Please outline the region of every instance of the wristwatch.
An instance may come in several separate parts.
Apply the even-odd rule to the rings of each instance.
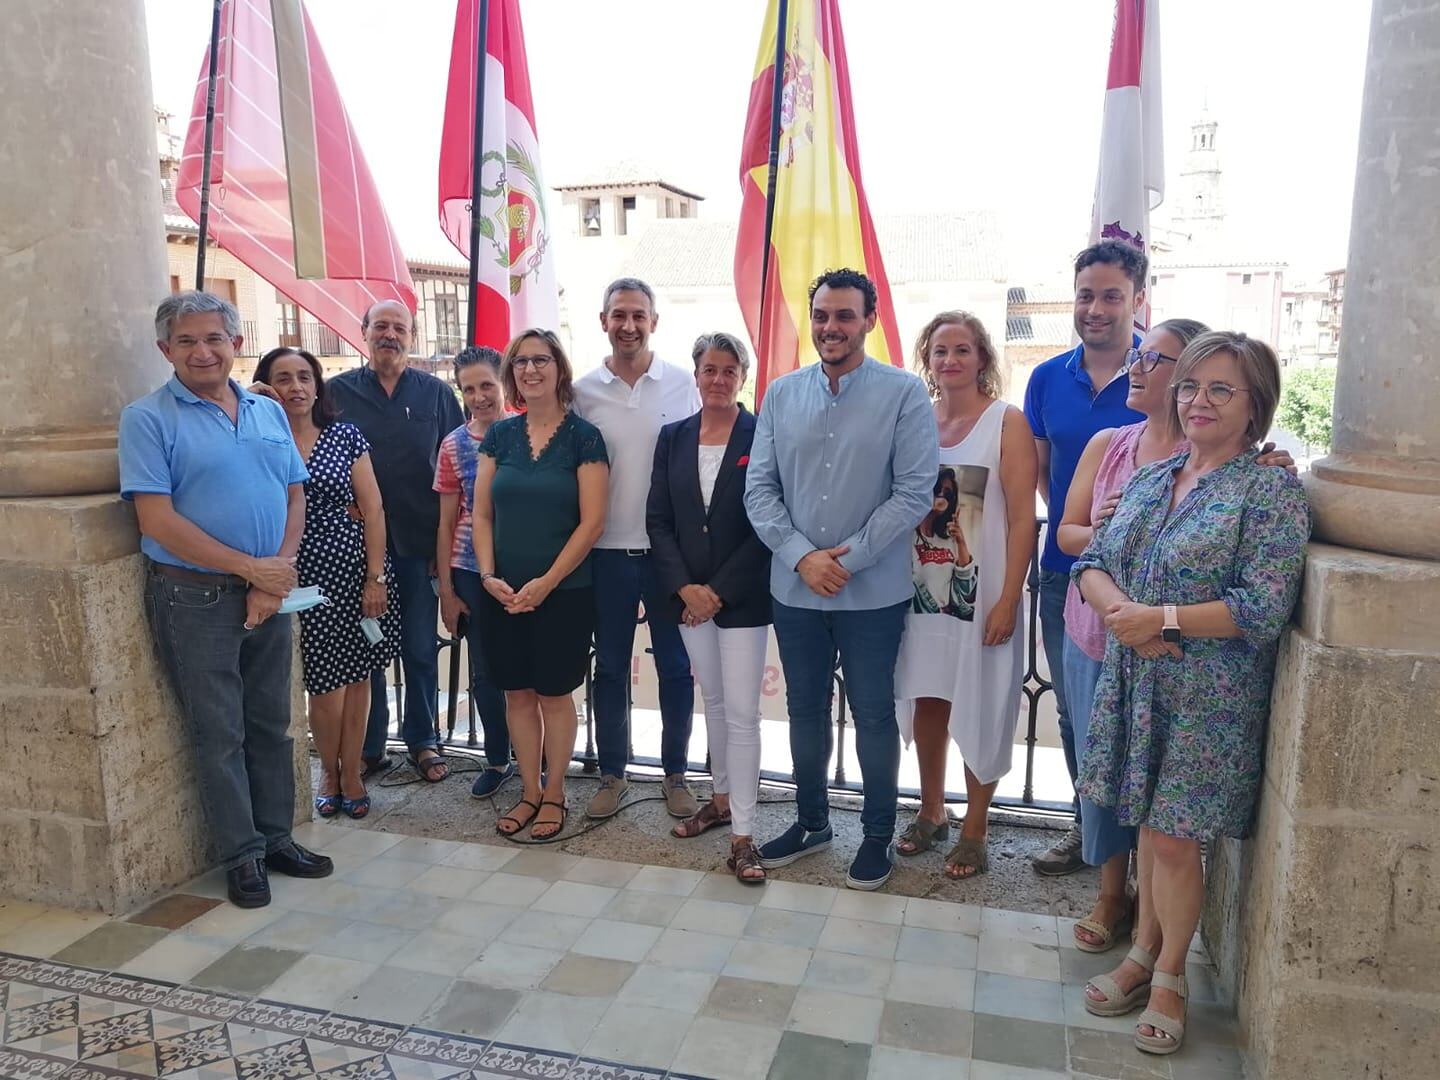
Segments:
[[[387,584],[390,578],[384,573],[376,575],[374,575],[368,579],[374,583],[383,585]]]
[[[485,571],[481,571],[479,574],[481,584],[483,584],[490,579],[498,577],[497,573]]]
[[[1176,605],[1170,604],[1164,604],[1163,611],[1162,640],[1167,643],[1180,644],[1183,638],[1178,621],[1178,609]]]

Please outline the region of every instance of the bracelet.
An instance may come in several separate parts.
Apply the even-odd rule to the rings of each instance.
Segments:
[[[490,579],[499,577],[497,573],[482,571],[479,574],[481,584],[483,584]]]

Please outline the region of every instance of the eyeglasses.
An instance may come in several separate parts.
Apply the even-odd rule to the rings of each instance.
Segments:
[[[512,366],[517,369],[527,366],[538,372],[546,370],[553,361],[553,357],[546,355],[536,355],[534,356],[515,356],[512,361]]]
[[[1203,386],[1196,381],[1186,379],[1174,384],[1176,399],[1180,404],[1189,404],[1195,401],[1202,388],[1210,405],[1223,406],[1231,401],[1235,393],[1251,393],[1251,391],[1222,382],[1211,382]]]
[[[1127,370],[1135,366],[1143,373],[1147,374],[1154,371],[1161,361],[1173,364],[1178,362],[1178,359],[1153,350],[1142,351],[1132,348],[1125,353],[1125,366]]]

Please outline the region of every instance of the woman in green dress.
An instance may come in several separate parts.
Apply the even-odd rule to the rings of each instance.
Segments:
[[[1210,838],[1244,835],[1255,811],[1263,763],[1263,747],[1278,641],[1298,596],[1311,520],[1300,482],[1286,470],[1259,465],[1256,445],[1266,434],[1280,396],[1280,368],[1271,348],[1237,333],[1211,332],[1196,338],[1180,356],[1169,392],[1189,448],[1135,472],[1112,517],[1102,524],[1071,572],[1084,599],[1103,618],[1108,633],[1079,780],[1080,794],[1114,811],[1119,824],[1138,827],[1140,933],[1123,964],[1089,982],[1085,991],[1085,1008],[1098,1015],[1120,1015],[1149,1000],[1136,1027],[1135,1044],[1147,1053],[1172,1054],[1184,1039],[1185,961],[1203,900],[1201,845]]]

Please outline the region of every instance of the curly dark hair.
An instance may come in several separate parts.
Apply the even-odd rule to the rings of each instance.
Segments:
[[[297,356],[306,361],[311,370],[315,383],[315,401],[311,411],[311,417],[316,426],[323,429],[336,421],[338,417],[335,407],[326,394],[323,370],[317,358],[307,350],[296,347],[281,346],[267,352],[260,360],[254,375],[255,381],[269,385],[271,372],[275,361],[285,356]]]
[[[1104,240],[1081,251],[1076,257],[1074,264],[1074,272],[1076,276],[1089,266],[1097,264],[1119,266],[1131,281],[1137,293],[1146,288],[1149,264],[1147,254],[1128,243],[1116,240]]]
[[[815,295],[821,287],[828,286],[835,289],[850,288],[859,290],[864,298],[864,314],[867,318],[877,310],[877,291],[873,282],[862,272],[849,268],[838,269],[828,269],[814,280],[809,287],[808,296],[812,309]]]

